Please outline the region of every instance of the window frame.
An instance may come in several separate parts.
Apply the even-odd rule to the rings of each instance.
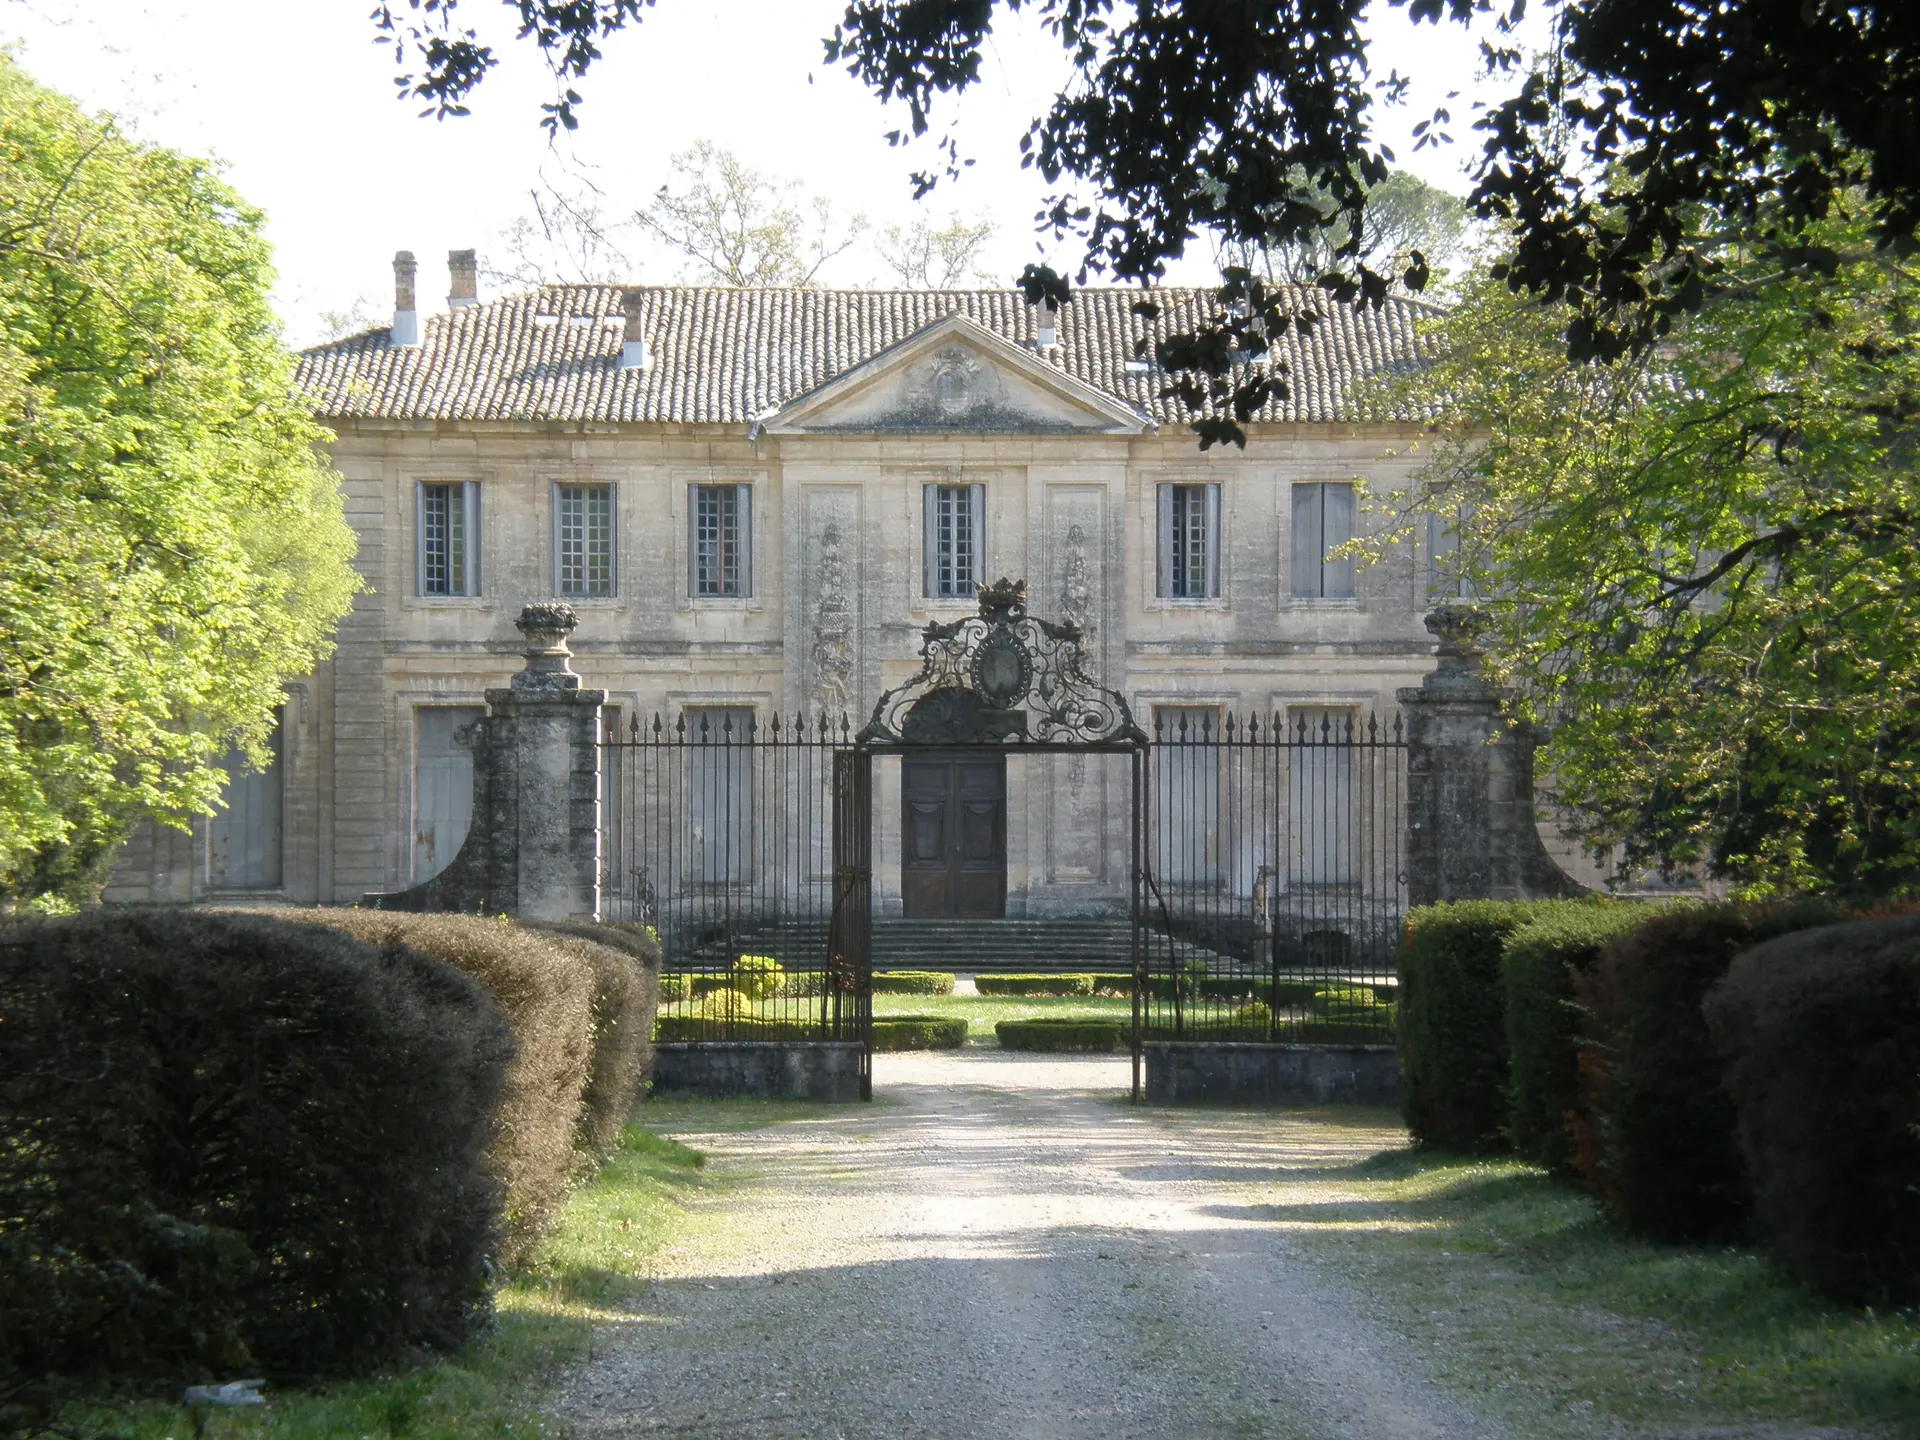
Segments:
[[[746,482],[692,481],[687,485],[687,596],[694,602],[749,600],[754,597],[753,566],[753,485]],[[703,591],[703,554],[701,536],[701,505],[704,491],[718,493],[733,491],[735,508],[733,550],[735,577],[733,590],[726,590],[724,557],[718,566],[720,577],[717,583],[723,587],[710,592]]]
[[[471,480],[417,480],[415,484],[415,594],[418,599],[437,600],[478,598],[482,593],[480,482]],[[458,513],[462,530],[463,565],[460,586],[455,586],[452,579],[452,536],[448,536],[448,590],[428,589],[429,548],[427,523],[428,495],[430,491],[460,491],[457,512],[451,500],[448,507],[449,518]]]
[[[553,480],[550,489],[551,525],[551,567],[552,593],[558,598],[568,600],[610,600],[618,598],[618,513],[617,484],[606,481]],[[606,582],[604,591],[587,588],[572,590],[566,588],[563,567],[563,531],[562,508],[568,501],[567,491],[580,491],[584,495],[595,492],[606,496]],[[583,523],[583,570],[590,578],[592,571],[592,538]]]
[[[965,603],[974,600],[986,579],[986,484],[978,482],[929,481],[922,486],[922,598],[935,603]],[[964,579],[958,578],[958,561],[941,554],[941,495],[965,495],[970,551],[967,558],[970,575]],[[950,577],[951,590],[942,594],[943,569]]]
[[[1222,564],[1223,542],[1221,485],[1214,481],[1164,481],[1156,484],[1156,598],[1178,604],[1218,602],[1222,597]],[[1200,535],[1203,551],[1199,568],[1201,593],[1194,593],[1191,560],[1182,566],[1180,548],[1175,545],[1175,526],[1193,513],[1196,491],[1199,499]],[[1185,570],[1185,592],[1176,592],[1176,573]],[[1189,521],[1186,526],[1189,536],[1193,530]]]

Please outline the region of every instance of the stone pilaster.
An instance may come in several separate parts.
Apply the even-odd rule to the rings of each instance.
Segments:
[[[1424,621],[1439,642],[1436,668],[1420,686],[1400,689],[1397,696],[1408,718],[1408,896],[1413,905],[1472,898],[1527,899],[1574,895],[1582,889],[1559,869],[1538,838],[1533,803],[1533,737],[1528,728],[1503,717],[1500,691],[1484,677],[1474,641],[1480,618],[1470,607],[1441,607]]]

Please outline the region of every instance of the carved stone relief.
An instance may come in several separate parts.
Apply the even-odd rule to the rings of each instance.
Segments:
[[[812,708],[836,721],[843,714],[853,714],[857,709],[857,646],[855,609],[849,576],[845,534],[839,519],[831,519],[820,529],[813,550],[814,604],[812,614],[812,636],[808,651]]]

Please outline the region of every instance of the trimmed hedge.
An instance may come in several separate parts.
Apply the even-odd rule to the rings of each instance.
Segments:
[[[1576,977],[1590,970],[1608,941],[1659,913],[1650,907],[1630,904],[1555,905],[1508,934],[1501,956],[1506,1042],[1509,1065],[1507,1135],[1516,1153],[1560,1175],[1572,1173],[1574,1123],[1581,1110],[1582,1090],[1579,1062],[1581,1013],[1575,997]]]
[[[661,1004],[670,1004],[684,1002],[691,993],[691,976],[683,973],[661,974],[659,985],[659,998]]]
[[[958,1049],[964,1045],[969,1030],[966,1018],[929,1015],[896,1016],[877,1018],[873,1021],[873,1050],[889,1052],[934,1049]]]
[[[1920,917],[1908,915],[1808,930],[1772,940],[1738,956],[1705,1001],[1705,1018],[1726,1062],[1726,1084],[1735,1101],[1738,1137],[1752,1183],[1757,1225],[1772,1255],[1795,1277],[1844,1303],[1898,1306],[1920,1301]]]
[[[1701,1007],[1737,953],[1774,937],[1843,918],[1835,907],[1815,901],[1771,906],[1720,904],[1671,908],[1610,941],[1589,971],[1576,979],[1576,992],[1588,1015],[1581,1057],[1585,1119],[1576,1126],[1575,1165],[1616,1219],[1645,1234],[1669,1241],[1736,1238],[1746,1226],[1753,1200],[1736,1132],[1736,1115]]]
[[[1008,973],[995,975],[976,975],[975,983],[978,994],[1030,998],[1092,995],[1094,987],[1094,976],[1088,973]]]
[[[651,1034],[659,999],[660,957],[657,939],[649,927],[566,922],[522,922],[523,927],[567,938],[563,943],[578,944],[594,972],[592,1058],[582,1097],[583,1114],[575,1136],[576,1147],[599,1159],[609,1155],[631,1119],[632,1110],[642,1097],[643,1082],[651,1063]]]
[[[876,971],[872,977],[872,994],[952,995],[956,986],[954,973],[915,970]]]
[[[1122,1049],[1123,1027],[1119,1020],[1060,1018],[1048,1018],[998,1021],[995,1026],[996,1036],[1002,1049],[1025,1051],[1109,1053]]]
[[[550,1224],[565,1197],[575,1157],[575,1131],[583,1116],[583,1097],[591,1060],[596,981],[593,964],[579,951],[507,920],[460,915],[319,908],[276,912],[291,920],[333,929],[375,946],[401,945],[445,963],[477,980],[502,1010],[513,1030],[518,1052],[508,1070],[489,1162],[507,1186],[506,1231],[500,1254],[511,1264],[523,1259]]]
[[[1479,1152],[1502,1147],[1509,1104],[1501,953],[1508,936],[1546,908],[1519,902],[1472,900],[1417,908],[1406,915],[1397,1028],[1405,1120],[1416,1143]]]
[[[499,1010],[474,981],[401,946],[371,947],[339,933],[258,913],[115,909],[0,928],[0,1345],[0,1389],[23,1377],[199,1379],[256,1370],[282,1381],[355,1374],[470,1338],[490,1313],[483,1261],[497,1240],[502,1187],[485,1162],[514,1043]]]

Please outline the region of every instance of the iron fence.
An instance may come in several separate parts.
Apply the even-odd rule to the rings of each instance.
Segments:
[[[1406,741],[1402,722],[1331,709],[1243,719],[1200,706],[1158,709],[1147,764],[1142,878],[1143,964],[1136,983],[1138,1021],[1143,1037],[1335,1043],[1392,1040],[1405,881],[1403,859]]]
[[[762,720],[744,706],[689,709],[673,721],[610,723],[603,744],[602,907],[608,918],[653,926],[663,953],[662,1009],[657,1033],[662,1042],[767,1039],[862,1039],[865,1024],[853,974],[829,954],[828,929],[834,906],[834,755],[851,744],[849,721],[799,715]]]

